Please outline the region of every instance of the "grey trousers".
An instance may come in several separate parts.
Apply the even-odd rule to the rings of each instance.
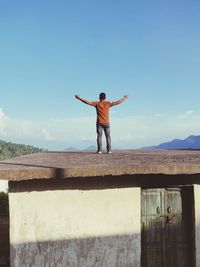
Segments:
[[[105,137],[106,137],[107,151],[110,151],[111,149],[111,145],[110,128],[110,124],[98,124],[98,122],[96,126],[97,128],[97,143],[98,151],[101,151],[102,149],[102,137],[103,131],[104,129]]]

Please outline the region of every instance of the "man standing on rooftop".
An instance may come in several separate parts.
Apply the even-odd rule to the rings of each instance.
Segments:
[[[114,102],[112,102],[106,101],[106,94],[104,93],[100,93],[99,96],[99,101],[93,102],[86,100],[82,98],[78,95],[75,95],[75,98],[81,101],[86,104],[87,104],[96,108],[97,118],[96,128],[97,130],[97,146],[98,148],[97,153],[101,154],[102,152],[102,137],[103,129],[105,134],[107,147],[107,153],[111,154],[111,142],[110,131],[109,112],[109,108],[113,106],[117,105],[121,103],[128,98],[128,95],[126,95],[122,98]]]

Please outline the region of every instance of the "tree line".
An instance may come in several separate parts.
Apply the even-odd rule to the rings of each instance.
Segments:
[[[0,160],[8,159],[14,157],[30,154],[39,152],[43,152],[47,150],[44,149],[42,149],[29,145],[19,144],[11,143],[13,142],[8,142],[0,140]]]

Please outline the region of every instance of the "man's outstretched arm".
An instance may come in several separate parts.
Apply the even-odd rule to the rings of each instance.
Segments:
[[[114,102],[112,102],[112,106],[113,106],[117,105],[121,103],[127,99],[128,99],[128,95],[125,95],[124,97]]]
[[[75,98],[86,104],[91,105],[93,104],[89,101],[80,97],[79,95],[75,95]]]

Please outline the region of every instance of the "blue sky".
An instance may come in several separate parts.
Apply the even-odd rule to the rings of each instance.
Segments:
[[[137,148],[148,145],[152,145],[176,138],[184,138],[191,134],[200,134],[200,107],[199,103],[200,91],[200,2],[192,0],[145,1],[93,0],[77,0],[73,1],[63,0],[25,0],[11,1],[0,0],[0,89],[1,93],[0,110],[0,139],[13,142],[29,144],[55,150],[62,150],[71,146],[79,148],[83,148],[96,143],[95,122],[95,109],[73,99],[76,92],[88,100],[96,100],[100,91],[106,91],[108,100],[117,100],[127,93],[131,96],[127,101],[111,109],[111,129],[113,144],[113,148]]]

